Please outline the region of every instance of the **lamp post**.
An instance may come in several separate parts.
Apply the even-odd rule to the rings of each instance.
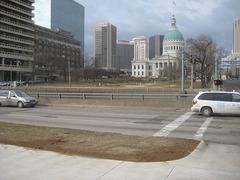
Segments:
[[[216,77],[213,79],[217,80],[218,78],[218,57],[219,56],[215,55],[215,72],[213,73],[215,73],[214,77]],[[217,91],[220,90],[218,85],[213,84],[213,89]]]
[[[195,62],[196,64],[194,57],[193,59],[192,54],[190,58],[191,68],[191,84],[190,88],[191,92],[194,92],[194,68]]]
[[[68,58],[68,76],[69,86],[71,89],[71,71],[70,58]]]
[[[182,47],[182,52],[181,65],[181,93],[184,93],[184,50]]]

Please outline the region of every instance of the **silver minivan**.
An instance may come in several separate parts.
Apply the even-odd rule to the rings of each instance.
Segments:
[[[27,107],[34,107],[38,102],[36,98],[34,97],[29,96],[28,94],[22,91],[16,90],[0,90],[0,106],[16,106],[20,108]]]
[[[205,116],[210,116],[213,114],[229,114],[240,115],[240,93],[236,92],[213,91],[212,91],[207,91],[209,92],[200,92],[193,100],[193,105],[191,109],[194,112],[199,112],[201,113]]]

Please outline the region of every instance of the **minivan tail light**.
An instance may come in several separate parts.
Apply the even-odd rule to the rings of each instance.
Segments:
[[[197,104],[197,100],[193,100],[192,103],[193,105]]]

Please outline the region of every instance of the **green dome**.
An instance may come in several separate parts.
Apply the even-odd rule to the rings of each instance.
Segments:
[[[171,30],[164,36],[164,40],[167,41],[172,41],[170,40],[174,41],[172,40],[179,41],[184,41],[184,39],[182,33],[177,29],[173,29]]]

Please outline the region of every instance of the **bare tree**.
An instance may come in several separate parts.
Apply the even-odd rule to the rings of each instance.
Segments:
[[[201,80],[201,84],[202,88],[205,88],[208,83],[210,82],[213,75],[214,69],[215,57],[217,52],[217,48],[216,44],[210,37],[203,35],[195,39],[191,38],[186,41],[186,47],[187,45],[186,52],[186,58],[189,60],[194,61],[195,64],[196,62],[196,72],[197,76],[199,76]]]

